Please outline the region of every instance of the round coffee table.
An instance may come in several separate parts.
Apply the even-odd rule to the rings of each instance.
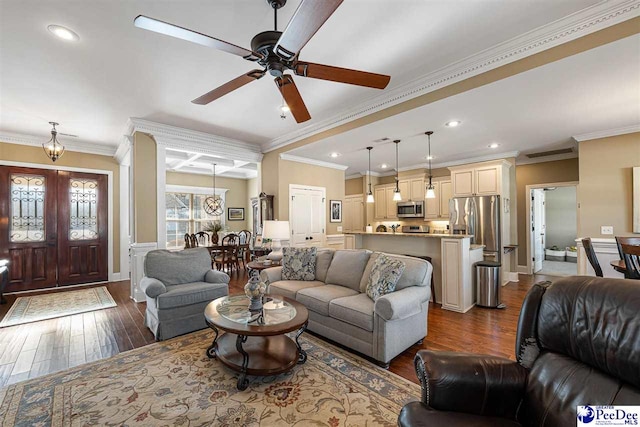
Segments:
[[[288,371],[296,365],[304,363],[307,357],[305,352],[300,346],[298,339],[305,330],[308,322],[308,312],[305,306],[289,298],[275,295],[265,296],[263,310],[253,311],[248,310],[249,300],[244,294],[218,298],[207,305],[204,311],[206,322],[215,332],[214,340],[207,350],[208,357],[213,358],[217,357],[223,364],[240,373],[237,384],[238,390],[245,390],[248,386],[247,375],[268,376]],[[295,339],[289,338],[285,333],[296,331]]]

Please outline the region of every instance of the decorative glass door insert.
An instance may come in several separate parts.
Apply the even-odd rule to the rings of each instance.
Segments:
[[[45,194],[46,190],[45,185],[46,180],[44,176],[39,175],[19,174],[10,174],[10,229],[9,233],[11,242],[41,242],[45,240],[45,219],[44,214]]]
[[[69,240],[95,240],[98,236],[98,181],[91,179],[83,179],[69,178],[69,185],[70,215]]]

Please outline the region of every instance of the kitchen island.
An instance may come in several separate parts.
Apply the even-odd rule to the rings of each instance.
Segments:
[[[442,304],[442,308],[463,313],[469,310],[475,303],[474,273],[473,264],[483,260],[483,246],[471,244],[471,235],[432,234],[428,233],[374,232],[370,233],[362,232],[345,233],[354,239],[354,247],[390,253],[422,257],[430,257],[433,268],[434,285],[435,291],[434,301]]]

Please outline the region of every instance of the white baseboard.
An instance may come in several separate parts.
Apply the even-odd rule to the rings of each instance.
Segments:
[[[517,273],[524,274],[530,274],[526,265],[518,265],[517,268]]]

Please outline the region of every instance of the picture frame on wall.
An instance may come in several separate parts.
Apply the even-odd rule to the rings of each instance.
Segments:
[[[338,223],[342,222],[342,201],[340,200],[330,200],[330,222],[333,223]]]
[[[230,221],[243,221],[245,218],[244,208],[235,208],[229,207],[227,210],[227,219]]]

